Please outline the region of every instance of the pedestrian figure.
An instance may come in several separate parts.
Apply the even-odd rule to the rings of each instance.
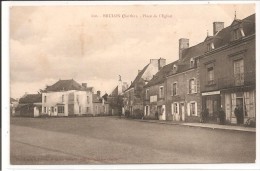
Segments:
[[[226,115],[222,107],[219,109],[219,116],[220,124],[223,125],[225,124],[225,121]]]
[[[240,122],[240,115],[239,117],[240,113],[239,108],[237,104],[234,111],[234,113],[236,117],[237,123],[239,126]]]
[[[156,111],[155,114],[156,120],[159,120],[158,115],[158,111]]]
[[[206,108],[205,111],[205,122],[208,122],[209,112],[208,108]]]
[[[240,120],[239,118],[240,122],[239,124],[244,124],[244,114],[243,107],[241,104],[239,107],[239,116]]]
[[[201,112],[201,122],[204,123],[205,121],[205,110],[204,108]]]

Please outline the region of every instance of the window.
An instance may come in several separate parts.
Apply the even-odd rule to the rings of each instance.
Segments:
[[[190,61],[190,67],[194,67],[194,62],[195,64],[194,58],[191,58]]]
[[[47,107],[44,107],[44,112],[46,115],[47,111]]]
[[[86,110],[87,113],[89,113],[89,107],[87,107]]]
[[[79,106],[79,115],[81,112],[81,106]]]
[[[190,115],[192,116],[196,116],[196,103],[195,102],[191,102],[190,105]]]
[[[149,89],[146,89],[146,95],[145,93],[146,97],[145,95],[146,99],[149,99]]]
[[[189,94],[196,93],[196,83],[194,78],[192,79],[190,79],[189,82]]]
[[[87,96],[87,103],[89,104],[90,103],[89,98],[89,96]]]
[[[236,86],[243,85],[244,83],[244,61],[243,59],[239,59],[239,60],[234,61],[234,72],[235,84]]]
[[[215,68],[211,67],[207,69],[207,75],[208,85],[210,85],[214,84],[214,69]]]
[[[156,102],[157,100],[157,96],[156,95],[154,96],[150,96],[150,102]]]
[[[51,107],[51,111],[53,114],[54,110],[54,107]]]
[[[64,102],[64,95],[62,95],[62,102]]]
[[[177,95],[177,83],[173,83],[172,86],[172,94],[173,96]]]
[[[162,85],[159,89],[159,98],[163,98],[164,96],[164,87]]]
[[[64,113],[64,106],[58,106],[58,113]]]
[[[44,96],[44,102],[47,102],[47,96]]]
[[[174,114],[178,114],[178,103],[174,103],[173,108],[173,110]]]
[[[149,105],[145,106],[145,115],[149,115],[150,114],[149,111],[149,106],[147,106]]]
[[[212,51],[210,50],[214,49],[214,43],[212,42],[210,43],[208,43],[207,46],[207,51]]]
[[[233,40],[238,40],[240,37],[240,29],[238,28],[234,30],[233,33]]]

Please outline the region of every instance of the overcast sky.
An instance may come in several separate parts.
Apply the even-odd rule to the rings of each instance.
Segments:
[[[255,6],[248,4],[229,5],[151,5],[117,6],[31,6],[33,7],[19,6],[11,7],[10,12],[10,57],[11,97],[18,98],[26,92],[31,93],[36,93],[39,89],[43,89],[47,85],[51,85],[60,79],[73,79],[80,83],[85,82],[90,86],[94,86],[96,90],[100,90],[104,93],[110,93],[117,84],[118,79],[118,75],[122,75],[122,80],[129,83],[134,79],[138,72],[138,69],[142,69],[148,63],[151,58],[156,59],[161,57],[166,59],[167,64],[178,59],[178,38],[189,38],[191,47],[203,41],[207,34],[207,29],[211,36],[213,28],[212,23],[215,21],[221,21],[225,22],[225,27],[229,26],[233,20],[235,11],[237,11],[237,18],[242,19],[254,13],[255,13]],[[105,18],[104,14],[119,14],[120,17]],[[122,18],[123,16],[132,14],[138,18]],[[168,15],[168,18],[161,18],[160,14]],[[147,18],[143,15],[151,15],[155,17]]]

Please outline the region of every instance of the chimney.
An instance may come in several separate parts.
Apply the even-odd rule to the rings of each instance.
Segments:
[[[182,59],[182,51],[187,48],[189,48],[189,39],[185,38],[181,38],[180,40],[179,38],[179,59]]]
[[[224,28],[224,22],[213,22],[213,35],[217,35],[215,34],[220,31]]]
[[[101,91],[97,91],[97,96],[100,97]]]
[[[82,87],[85,88],[87,88],[87,83],[82,83]]]
[[[160,58],[158,62],[158,68],[159,70],[165,66],[166,64],[166,59],[162,58]]]

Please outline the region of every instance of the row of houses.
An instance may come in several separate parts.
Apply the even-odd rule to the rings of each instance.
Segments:
[[[226,114],[226,120],[231,123],[236,123],[234,111],[237,104],[243,107],[244,122],[249,118],[255,118],[255,77],[255,59],[256,52],[255,45],[255,14],[241,20],[235,18],[230,26],[224,27],[224,22],[213,22],[213,36],[207,35],[204,41],[196,45],[190,47],[188,38],[183,38],[179,39],[179,55],[178,60],[166,65],[166,60],[162,58],[156,59],[150,59],[150,62],[141,70],[139,70],[137,75],[133,82],[123,93],[123,112],[135,117],[139,116],[163,120],[186,121],[201,121],[201,113],[204,109],[208,109],[209,113],[209,122],[217,122],[219,108],[223,108]]]
[[[87,83],[78,84],[75,80],[72,79],[68,80],[60,80],[51,86],[47,86],[45,90],[40,93],[36,94],[26,94],[19,99],[19,104],[15,108],[15,112],[11,110],[13,116],[22,116],[37,117],[42,115],[51,116],[80,116],[89,115],[93,116],[100,115],[108,115],[110,111],[108,102],[106,98],[108,95],[106,94],[101,97],[100,91],[94,92],[94,87],[87,87]]]

